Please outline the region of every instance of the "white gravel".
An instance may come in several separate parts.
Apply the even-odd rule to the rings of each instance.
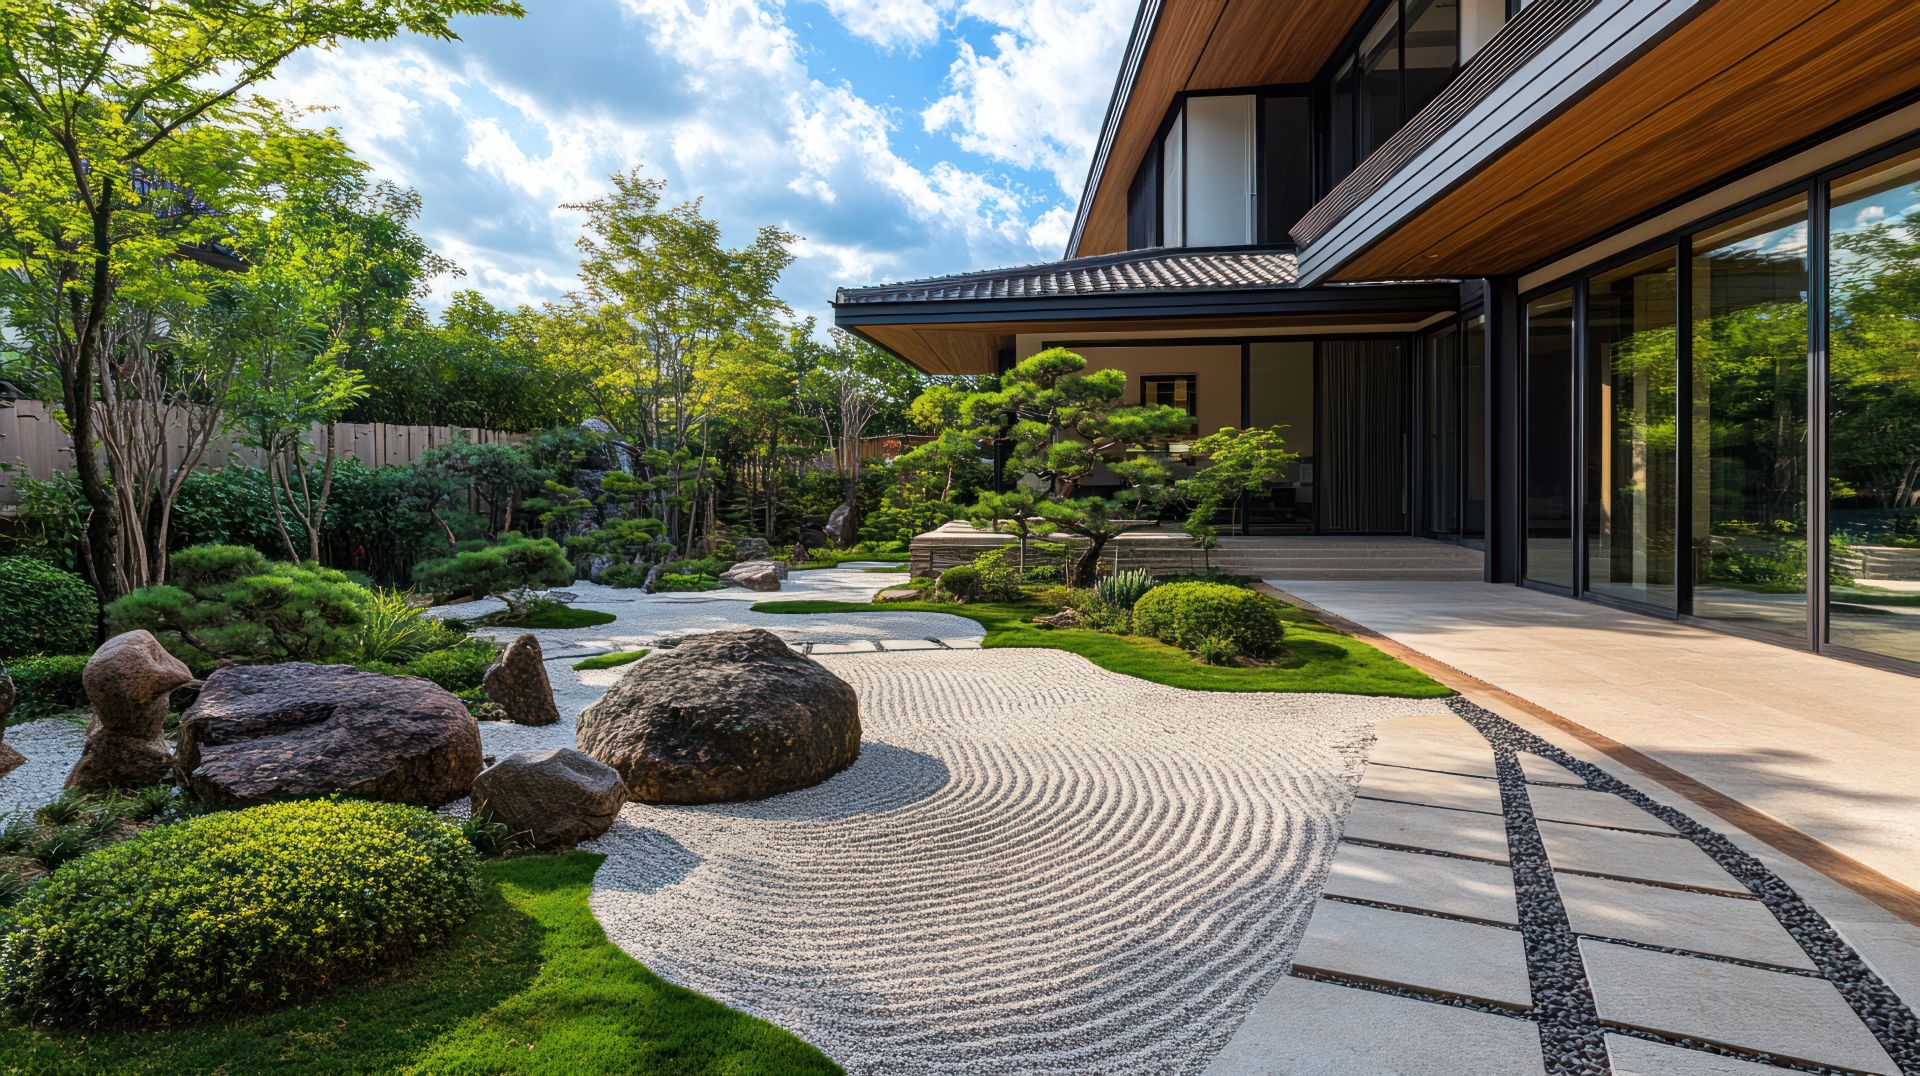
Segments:
[[[0,820],[11,814],[36,810],[58,796],[68,774],[80,758],[87,732],[83,726],[61,719],[42,719],[6,729],[5,742],[27,758],[23,764],[0,778]]]

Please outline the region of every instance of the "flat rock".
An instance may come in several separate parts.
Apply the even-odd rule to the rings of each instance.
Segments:
[[[1746,895],[1749,891],[1689,840],[1542,820],[1538,825],[1550,863],[1557,870],[1578,871]]]
[[[226,807],[340,792],[369,799],[437,806],[464,797],[483,764],[478,725],[461,700],[426,680],[361,671],[348,667],[288,663],[268,666],[234,666],[215,671],[180,722],[176,768],[182,782],[203,802]]]
[[[473,813],[505,825],[511,833],[524,836],[538,848],[565,847],[605,834],[628,799],[628,790],[617,772],[580,751],[565,747],[546,750],[517,752],[494,763],[476,777],[471,789]]]
[[[560,719],[538,639],[530,634],[523,634],[508,646],[499,659],[484,673],[483,686],[490,701],[501,707],[507,720],[519,725],[542,726],[557,723]]]
[[[1302,1076],[1525,1076],[1544,1072],[1538,1031],[1530,1021],[1286,975],[1254,1007],[1229,1042],[1204,1071],[1209,1076],[1268,1076],[1275,1073]]]
[[[1762,902],[1561,873],[1554,879],[1574,930],[1582,933],[1811,970],[1813,963]]]
[[[1801,1061],[1878,1073],[1893,1073],[1899,1070],[1837,990],[1825,980],[1582,939],[1580,947],[1602,1020],[1778,1055]]]
[[[858,700],[851,686],[815,661],[797,654],[771,632],[756,629],[706,633],[629,667],[616,684],[582,714],[576,732],[581,749],[621,773],[635,799],[652,803],[699,803],[759,799],[819,783],[853,763],[859,754],[861,730]]]
[[[1494,780],[1428,770],[1370,763],[1357,790],[1360,796],[1499,814],[1503,810],[1499,786]]]
[[[1355,977],[1523,1008],[1531,1002],[1529,979],[1522,939],[1519,931],[1322,899],[1317,905],[1296,956],[1293,967]]]
[[[1347,843],[1340,846],[1324,891],[1328,894],[1508,924],[1519,923],[1510,868],[1478,861],[1375,848]]]
[[[142,788],[161,782],[174,761],[162,734],[171,692],[194,681],[190,668],[171,654],[146,630],[137,630],[113,637],[99,647],[87,662],[81,678],[93,712],[85,749],[65,781],[66,787],[87,791]]]
[[[1349,838],[1464,855],[1505,863],[1509,854],[1504,818],[1496,815],[1385,801],[1356,798],[1345,824],[1344,835]]]
[[[738,563],[727,569],[719,578],[722,582],[756,591],[770,592],[780,590],[783,568],[774,561],[752,561]]]

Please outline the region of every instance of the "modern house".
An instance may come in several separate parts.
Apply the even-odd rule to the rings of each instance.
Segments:
[[[1070,345],[1096,365],[1124,368],[1143,399],[1187,406],[1201,425],[1282,425],[1301,462],[1245,516],[1257,534],[1408,535],[1467,543],[1481,551],[1485,576],[1912,672],[1920,670],[1920,3],[1876,0],[1143,0],[1062,262],[840,291],[835,321],[932,374],[993,373],[1049,345]]]

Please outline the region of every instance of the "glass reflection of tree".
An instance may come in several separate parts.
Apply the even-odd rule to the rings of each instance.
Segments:
[[[1831,494],[1837,503],[1913,515],[1920,486],[1920,206],[1899,217],[1834,233],[1828,417]]]

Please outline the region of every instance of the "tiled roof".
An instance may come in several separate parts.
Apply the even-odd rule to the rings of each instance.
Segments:
[[[1061,296],[1109,295],[1126,293],[1283,288],[1296,284],[1298,260],[1292,251],[1254,250],[1185,250],[1174,248],[1153,249],[860,288],[840,289],[836,304],[899,303],[1010,299]]]

